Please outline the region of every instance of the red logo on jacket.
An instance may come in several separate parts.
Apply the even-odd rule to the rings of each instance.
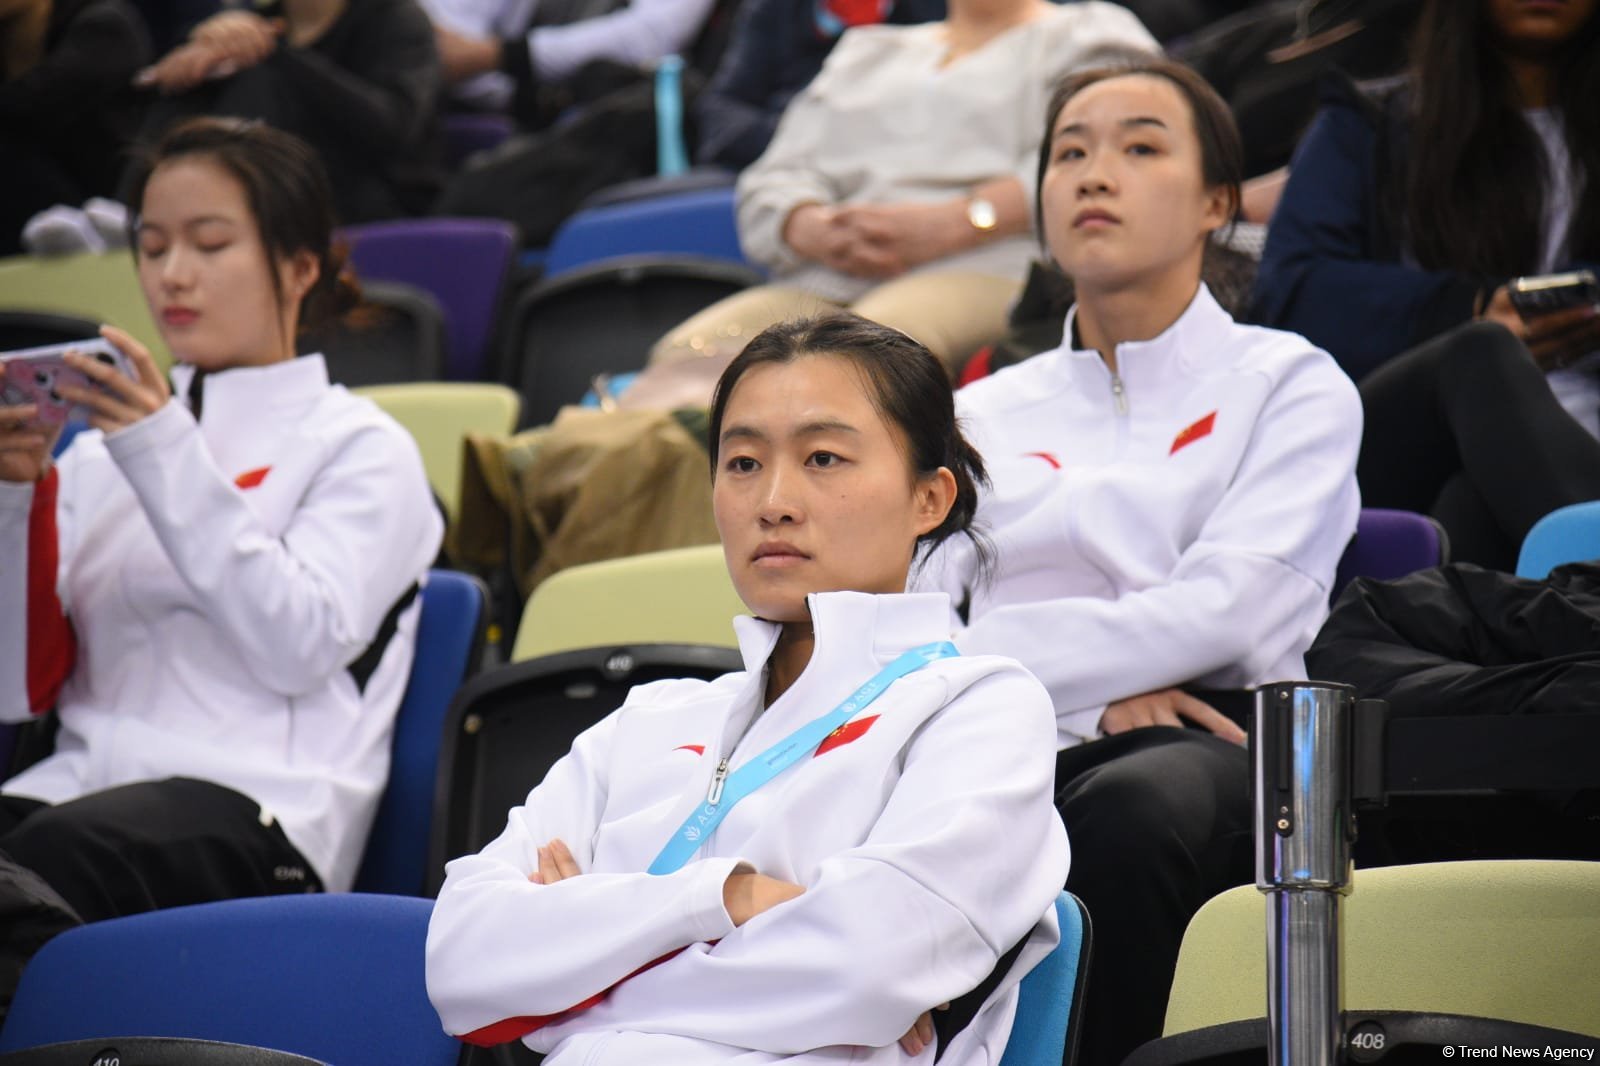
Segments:
[[[1175,438],[1169,451],[1169,456],[1183,448],[1211,434],[1214,428],[1217,412],[1213,411],[1181,430]]]
[[[820,744],[812,756],[815,757],[854,741],[866,733],[879,716],[873,716],[850,722],[838,728],[828,735]]]
[[[234,483],[240,490],[247,490],[259,486],[269,474],[271,466],[258,468],[242,473],[235,478]]]

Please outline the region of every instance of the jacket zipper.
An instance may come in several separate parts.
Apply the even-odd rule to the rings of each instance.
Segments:
[[[1112,372],[1110,382],[1117,414],[1126,416],[1129,410],[1123,382],[1118,373]]]
[[[707,803],[713,805],[719,802],[722,795],[725,782],[729,769],[729,762],[728,758],[723,758],[719,763],[714,773],[707,796]]]

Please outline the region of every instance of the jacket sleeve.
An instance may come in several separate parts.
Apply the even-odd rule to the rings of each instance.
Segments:
[[[635,1030],[681,1034],[772,1054],[792,1054],[831,1045],[887,1046],[904,1034],[920,1013],[977,987],[1004,953],[1028,934],[1059,892],[1069,865],[1066,835],[1052,804],[1053,722],[1046,693],[1025,673],[1014,668],[979,679],[928,721],[904,752],[902,770],[881,816],[864,843],[825,860],[803,895],[757,916],[712,945],[693,945],[666,964],[630,978],[610,993],[609,1006]]]
[[[370,154],[387,159],[416,149],[430,127],[443,77],[431,25],[426,15],[411,2],[371,6],[365,13],[349,55],[339,61],[313,48],[280,47],[268,61],[280,65],[286,73],[285,85],[293,86],[314,113]]]
[[[206,617],[231,639],[263,687],[288,697],[312,691],[361,655],[374,638],[385,615],[434,560],[442,537],[442,520],[434,506],[415,446],[399,427],[378,419],[335,442],[281,537],[268,530],[214,462],[189,411],[173,399],[158,412],[105,438],[106,447],[132,487],[169,560],[203,605]]]
[[[59,469],[53,466],[43,479],[33,484],[0,483],[0,722],[18,722],[51,709],[76,660],[76,640],[58,591],[61,573],[58,522]]]
[[[768,0],[747,0],[738,11],[730,41],[711,81],[696,101],[698,132],[697,161],[739,170],[754,162],[770,143],[789,93],[775,81],[781,73],[785,39],[793,34],[787,17],[789,6]]]
[[[589,872],[551,885],[533,884],[528,876],[538,868],[536,849],[558,837],[569,846],[581,870],[591,870],[594,839],[607,798],[609,753],[619,720],[631,710],[628,705],[583,733],[521,806],[512,810],[505,831],[478,854],[452,860],[431,917],[426,948],[427,991],[447,1030],[473,1043],[490,1044],[517,1039],[551,1018],[575,1007],[653,961],[691,943],[721,937],[733,928],[722,901],[723,884],[740,863],[732,857],[691,862],[670,875]]]
[[[693,41],[712,10],[713,0],[634,0],[611,13],[566,24],[534,28],[526,37],[533,71],[541,82],[565,81],[590,61],[605,60],[632,65],[643,65],[683,50]]]
[[[1094,735],[1101,711],[1110,702],[1197,680],[1230,687],[1254,684],[1283,657],[1307,646],[1328,613],[1327,598],[1338,561],[1354,531],[1360,503],[1354,473],[1362,423],[1359,397],[1349,379],[1324,363],[1325,372],[1289,374],[1264,405],[1230,485],[1165,582],[1109,599],[1076,597],[997,606],[979,617],[955,640],[962,650],[1015,656],[1047,686],[1055,702],[1062,746]],[[1064,482],[1057,500],[1068,506],[1071,480]]]
[[[1471,317],[1476,287],[1466,279],[1449,273],[1425,271],[1379,255],[1376,228],[1381,209],[1375,158],[1377,137],[1372,119],[1351,102],[1339,101],[1325,108],[1315,119],[1295,154],[1288,181],[1273,219],[1252,295],[1251,321],[1299,333],[1330,353],[1356,381],[1386,360]]]
[[[849,56],[860,35],[854,31],[845,31],[813,81],[789,102],[763,154],[741,173],[736,186],[738,234],[745,256],[771,270],[782,272],[796,269],[806,261],[783,240],[783,227],[794,208],[806,202],[834,204],[841,196],[827,172],[830,109],[825,99],[841,69],[852,69],[857,63]]]

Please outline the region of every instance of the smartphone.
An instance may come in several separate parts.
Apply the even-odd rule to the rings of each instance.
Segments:
[[[81,405],[69,402],[59,391],[62,385],[104,388],[66,363],[64,357],[69,352],[79,352],[114,368],[131,380],[137,380],[135,369],[126,355],[103,338],[95,337],[75,342],[0,352],[0,405],[36,404],[38,409],[38,421],[51,426],[72,422],[88,422],[91,413]]]
[[[1509,283],[1507,289],[1510,301],[1519,314],[1525,319],[1585,305],[1600,306],[1600,282],[1592,271],[1584,270],[1557,274],[1518,277]]]

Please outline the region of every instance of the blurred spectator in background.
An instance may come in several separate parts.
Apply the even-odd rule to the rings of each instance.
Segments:
[[[1173,54],[1198,70],[1229,103],[1243,136],[1246,176],[1255,177],[1285,166],[1317,109],[1317,83],[1334,68],[1361,79],[1393,75],[1404,68],[1406,40],[1423,0],[1278,0],[1253,6],[1173,46]]]
[[[139,83],[161,93],[146,118],[145,129],[153,138],[179,118],[202,114],[255,118],[302,137],[316,149],[333,178],[339,222],[348,223],[422,213],[437,191],[435,105],[440,85],[439,62],[429,21],[413,0],[284,0],[280,6],[222,11],[196,26],[189,39],[139,75]]]
[[[754,162],[767,146],[788,103],[817,75],[827,55],[846,28],[880,23],[913,24],[945,18],[945,0],[743,0],[725,56],[697,104],[699,125],[696,155],[699,163],[740,170]]]
[[[953,376],[972,351],[1005,333],[1006,314],[1037,251],[1029,210],[1038,133],[1050,87],[1065,73],[1105,48],[1156,50],[1155,41],[1129,11],[1113,4],[1088,2],[1058,5],[1039,0],[950,0],[945,21],[912,26],[863,26],[844,34],[815,80],[789,105],[766,152],[740,176],[738,189],[739,231],[747,256],[771,269],[774,281],[720,301],[669,332],[651,353],[654,364],[708,356],[728,358],[771,322],[841,306],[907,333],[931,348]]]
[[[1506,282],[1515,276],[1600,264],[1600,197],[1582,193],[1600,171],[1600,19],[1595,0],[1431,0],[1421,20],[1411,74],[1401,82],[1358,89],[1334,85],[1296,160],[1268,237],[1252,308],[1256,321],[1299,332],[1334,355],[1359,383],[1367,412],[1360,477],[1364,502],[1430,512],[1446,526],[1456,559],[1509,568],[1521,536],[1549,503],[1587,482],[1580,472],[1541,468],[1541,478],[1526,477],[1506,450],[1490,453],[1498,473],[1473,463],[1458,434],[1475,432],[1464,366],[1482,362],[1530,363],[1542,371],[1562,408],[1592,436],[1600,435],[1600,318],[1591,304],[1525,319],[1511,303]],[[1576,462],[1576,452],[1558,443],[1534,447],[1530,437],[1550,430],[1548,417],[1525,390],[1492,385],[1493,396],[1482,397],[1530,441],[1516,455],[1544,455],[1563,466]],[[1527,503],[1534,481],[1559,473],[1566,486]],[[1498,323],[1504,330],[1461,329],[1476,320]]]
[[[91,197],[112,195],[123,163],[121,155],[137,126],[137,102],[128,82],[150,55],[148,39],[137,13],[123,0],[0,0],[0,256],[21,251],[20,234],[28,218],[56,203],[76,205]]]
[[[631,67],[646,66],[666,55],[685,52],[705,25],[716,0],[423,0],[433,22],[446,81],[458,99],[474,106],[513,111],[529,129],[545,126],[569,101],[563,87],[593,63],[608,63]]]

